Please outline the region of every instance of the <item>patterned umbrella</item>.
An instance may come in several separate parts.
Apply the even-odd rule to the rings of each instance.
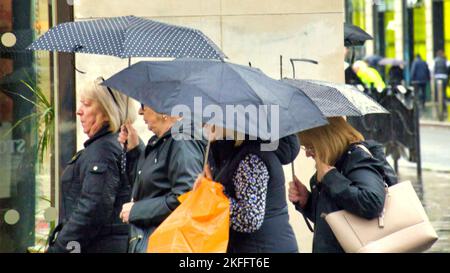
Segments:
[[[65,52],[75,52],[97,54],[115,56],[122,58],[139,57],[173,57],[175,58],[186,57],[212,59],[222,59],[226,57],[219,47],[200,31],[195,29],[167,24],[155,21],[132,16],[124,16],[94,20],[63,23],[52,28],[29,46],[28,49],[35,50],[43,50]]]
[[[283,79],[283,81],[300,89],[309,97],[310,97],[317,106],[323,113],[326,117],[341,116],[360,116],[368,114],[381,113],[389,114],[389,112],[383,107],[370,97],[365,94],[352,85],[340,84],[322,81],[304,80]]]

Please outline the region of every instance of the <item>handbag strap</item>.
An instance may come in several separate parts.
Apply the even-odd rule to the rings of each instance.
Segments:
[[[383,208],[383,209],[378,218],[378,226],[381,228],[385,227],[384,226],[384,217],[386,209],[386,200]],[[360,148],[370,155],[372,158],[373,156],[369,149],[365,146],[361,144],[357,144],[356,146]],[[385,180],[384,183],[386,195],[385,201],[389,195],[389,188]],[[384,180],[384,177],[383,178]]]
[[[311,224],[305,215],[302,213],[302,215],[306,223],[309,230],[314,233],[314,229],[311,225]]]

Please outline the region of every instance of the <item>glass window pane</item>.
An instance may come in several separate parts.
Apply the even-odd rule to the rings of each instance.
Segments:
[[[49,231],[50,222],[46,220],[44,214],[50,206],[51,163],[49,152],[53,138],[53,114],[51,94],[52,86],[51,78],[50,56],[49,52],[34,52],[25,49],[37,37],[48,30],[51,11],[48,0],[23,0],[19,1],[5,0],[0,0],[0,33],[1,37],[0,50],[0,188],[0,252],[26,252],[28,248],[37,244],[44,245]]]

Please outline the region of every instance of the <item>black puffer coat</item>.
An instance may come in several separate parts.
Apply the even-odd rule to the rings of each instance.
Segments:
[[[120,157],[122,149],[117,139],[117,135],[108,131],[108,126],[105,126],[84,144],[85,149],[77,153],[72,159],[64,171],[61,183],[61,199],[59,223],[58,229],[62,228],[59,232],[54,243],[49,247],[48,252],[69,252],[73,251],[85,253],[92,252],[126,252],[129,226],[121,222],[119,215],[123,204],[130,201],[131,188],[127,179],[121,178],[120,169]]]
[[[372,219],[379,216],[383,208],[385,199],[385,190],[384,181],[385,170],[390,168],[385,166],[386,162],[379,159],[381,154],[384,157],[383,146],[375,142],[363,142],[362,144],[370,150],[373,156],[361,148],[356,145],[352,145],[340,158],[335,165],[336,169],[331,170],[324,176],[321,183],[317,183],[316,174],[310,179],[310,187],[312,190],[304,210],[296,203],[296,208],[314,222],[313,252],[317,253],[324,252],[344,252],[326,221],[321,215],[344,209],[354,214],[368,219]]]

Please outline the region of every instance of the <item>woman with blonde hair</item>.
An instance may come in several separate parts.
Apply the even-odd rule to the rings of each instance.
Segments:
[[[61,202],[59,220],[59,224],[50,238],[50,245],[47,252],[126,252],[128,239],[128,225],[122,223],[119,217],[123,204],[130,200],[131,188],[122,169],[121,160],[122,148],[117,139],[120,126],[125,123],[126,117],[129,122],[134,122],[136,115],[136,111],[130,104],[127,108],[128,98],[117,91],[100,85],[103,78],[99,78],[95,81],[90,83],[81,94],[80,105],[77,111],[84,133],[88,136],[88,140],[83,144],[85,148],[77,153],[68,164],[61,179]]]
[[[143,101],[138,112],[142,117],[149,130],[154,133],[145,147],[141,141],[135,128],[128,123],[124,124],[118,139],[121,143],[128,142],[127,163],[128,175],[133,183],[132,200],[124,204],[120,213],[120,217],[124,223],[130,223],[130,234],[128,252],[133,253],[147,252],[148,239],[155,230],[180,204],[178,197],[184,193],[191,190],[197,175],[201,171],[205,149],[205,141],[195,138],[196,131],[188,120],[184,122],[182,117],[157,112]]]
[[[329,124],[324,126],[315,128],[299,133],[300,143],[305,148],[307,157],[312,157],[316,163],[316,173],[310,178],[310,185],[311,193],[295,176],[289,187],[289,200],[295,204],[295,208],[314,223],[313,252],[344,252],[327,223],[323,218],[324,214],[344,209],[356,215],[369,219],[378,217],[383,209],[385,197],[385,180],[386,170],[392,169],[385,160],[383,146],[373,141],[365,141],[361,133],[348,124],[343,117],[328,117]]]

